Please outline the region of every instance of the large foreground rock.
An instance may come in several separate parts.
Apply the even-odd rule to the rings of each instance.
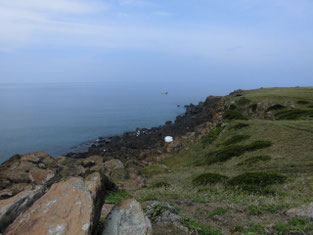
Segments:
[[[26,190],[8,199],[0,201],[0,232],[3,232],[6,227],[16,218],[23,212],[27,209],[38,199],[44,194],[44,187],[42,186],[38,186],[33,190]]]
[[[25,213],[21,215],[6,229],[4,234],[28,235],[57,234],[82,235],[91,234],[95,227],[94,221],[98,221],[99,218],[104,197],[103,193],[106,186],[106,183],[99,173],[94,173],[88,176],[86,180],[80,177],[73,177],[61,182],[54,184],[47,193],[33,204]]]
[[[304,205],[303,205],[299,207],[291,209],[287,211],[287,215],[291,216],[292,217],[300,217],[308,219],[313,220],[313,203],[308,204]]]
[[[137,201],[133,199],[129,199],[121,202],[121,203],[114,207],[108,216],[104,225],[104,229],[102,235],[152,235],[152,229],[150,221],[144,214],[142,210],[141,206]]]

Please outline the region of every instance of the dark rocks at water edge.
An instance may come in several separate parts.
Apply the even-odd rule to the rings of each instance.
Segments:
[[[192,105],[185,106],[186,112],[182,115],[177,116],[175,122],[167,121],[165,125],[149,129],[143,128],[139,128],[135,131],[127,132],[120,136],[105,137],[101,137],[93,144],[89,148],[87,152],[79,153],[68,153],[66,157],[83,158],[93,155],[110,156],[115,156],[127,158],[138,156],[143,149],[161,149],[164,145],[164,137],[169,136],[176,137],[185,135],[186,133],[195,131],[195,128],[201,124],[208,122],[212,122],[221,106],[222,97],[210,96],[203,102],[201,102],[197,105],[190,104]]]

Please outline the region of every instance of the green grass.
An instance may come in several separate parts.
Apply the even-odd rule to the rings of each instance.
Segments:
[[[307,110],[296,109],[292,110],[287,110],[279,112],[275,114],[275,117],[281,120],[297,120],[304,117],[312,117],[313,115],[313,110]]]
[[[225,141],[222,145],[227,146],[235,144],[241,142],[250,138],[252,136],[248,135],[235,135]]]
[[[149,177],[151,177],[155,175],[164,174],[168,173],[168,170],[166,166],[158,164],[154,164],[149,166],[148,166],[142,169],[140,172],[145,175]]]
[[[150,187],[153,188],[162,188],[162,187],[166,188],[170,187],[170,184],[166,182],[162,181],[158,182],[157,182],[151,185]]]
[[[219,207],[217,208],[216,208],[208,213],[209,218],[210,217],[215,216],[220,216],[226,214],[228,210],[227,208]]]
[[[227,120],[248,120],[247,117],[244,116],[240,111],[236,110],[229,110],[224,114],[223,118]]]
[[[202,224],[194,220],[187,216],[183,215],[181,215],[181,223],[186,227],[191,230],[196,230],[198,235],[221,235],[221,233],[207,225]]]
[[[239,123],[235,125],[230,128],[230,130],[240,130],[241,129],[249,126],[249,124],[243,123]]]
[[[274,184],[280,184],[285,183],[285,182],[287,178],[286,176],[275,173],[261,172],[247,172],[242,174],[241,174],[229,180],[228,183],[231,185],[251,185],[263,187]]]
[[[237,102],[237,104],[241,106],[244,105],[248,104],[252,101],[250,100],[245,97],[240,97]]]
[[[223,175],[211,173],[204,173],[206,174],[202,174],[193,179],[193,181],[192,182],[194,186],[204,185],[220,183],[225,181],[229,178]]]
[[[271,156],[267,155],[261,155],[257,156],[251,157],[239,163],[238,162],[238,166],[243,166],[243,165],[247,166],[251,166],[256,164],[260,162],[266,162],[270,160],[271,160]]]
[[[271,106],[266,110],[269,111],[277,110],[281,110],[285,108],[286,108],[286,107],[280,104],[276,104]]]
[[[248,209],[246,209],[249,215],[261,215],[262,213],[262,212],[258,206],[254,205],[251,205],[246,208]]]
[[[222,127],[217,127],[216,129],[210,130],[208,134],[202,137],[201,140],[202,144],[211,144],[217,139],[219,134],[220,134],[223,129]]]
[[[105,203],[108,204],[117,204],[124,200],[129,199],[134,197],[125,191],[120,191],[118,192],[109,192],[105,197]]]

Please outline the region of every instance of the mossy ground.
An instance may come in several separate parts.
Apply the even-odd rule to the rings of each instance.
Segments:
[[[311,221],[292,220],[284,214],[287,209],[311,202],[313,197],[313,153],[312,149],[313,137],[313,120],[263,120],[259,119],[237,120],[231,118],[223,122],[227,125],[218,135],[214,135],[214,140],[204,145],[201,139],[188,146],[187,150],[181,150],[159,164],[167,166],[168,170],[154,171],[146,177],[149,185],[159,182],[167,183],[167,187],[147,187],[130,193],[141,202],[152,200],[166,201],[175,204],[183,214],[187,215],[194,223],[203,225],[226,234],[238,232],[244,234],[264,234],[263,228],[274,224],[277,234],[283,234],[287,231],[312,231],[313,225]],[[239,97],[233,97],[228,99],[239,99],[245,96],[250,102],[243,104],[266,102],[268,107],[278,104],[286,106],[295,104],[296,108],[305,109],[309,106],[306,102],[296,103],[303,99],[313,104],[313,88],[271,88],[246,91]],[[257,172],[276,175],[269,175],[269,181],[277,178],[277,181],[261,185],[257,188],[246,183],[245,187],[231,186],[223,180],[217,181],[213,184],[195,184],[194,180],[202,174],[213,174],[224,175],[231,179],[249,173],[255,174]],[[236,157],[230,157],[222,161],[213,162],[209,165],[205,164],[196,164],[207,158],[208,155],[230,148],[235,151],[234,146],[244,146],[244,151],[239,151]],[[223,145],[234,136],[251,136],[241,140],[240,143],[231,143],[227,146]],[[181,203],[187,200],[192,203]],[[277,176],[282,174],[284,179]],[[278,112],[282,110],[274,110]]]

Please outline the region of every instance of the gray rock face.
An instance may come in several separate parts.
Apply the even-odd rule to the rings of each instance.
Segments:
[[[313,220],[313,203],[311,203],[309,204],[303,205],[297,208],[293,208],[287,211],[287,215],[293,217],[300,217]]]
[[[8,199],[0,201],[0,232],[3,232],[6,227],[11,223],[22,213],[27,209],[38,199],[44,194],[44,187],[42,186],[38,186],[33,190],[26,190]]]
[[[133,199],[129,199],[121,202],[121,203],[114,207],[108,216],[106,221],[104,225],[104,229],[102,235],[152,235],[152,227],[150,221],[144,214],[142,210],[141,206],[137,201]]]

